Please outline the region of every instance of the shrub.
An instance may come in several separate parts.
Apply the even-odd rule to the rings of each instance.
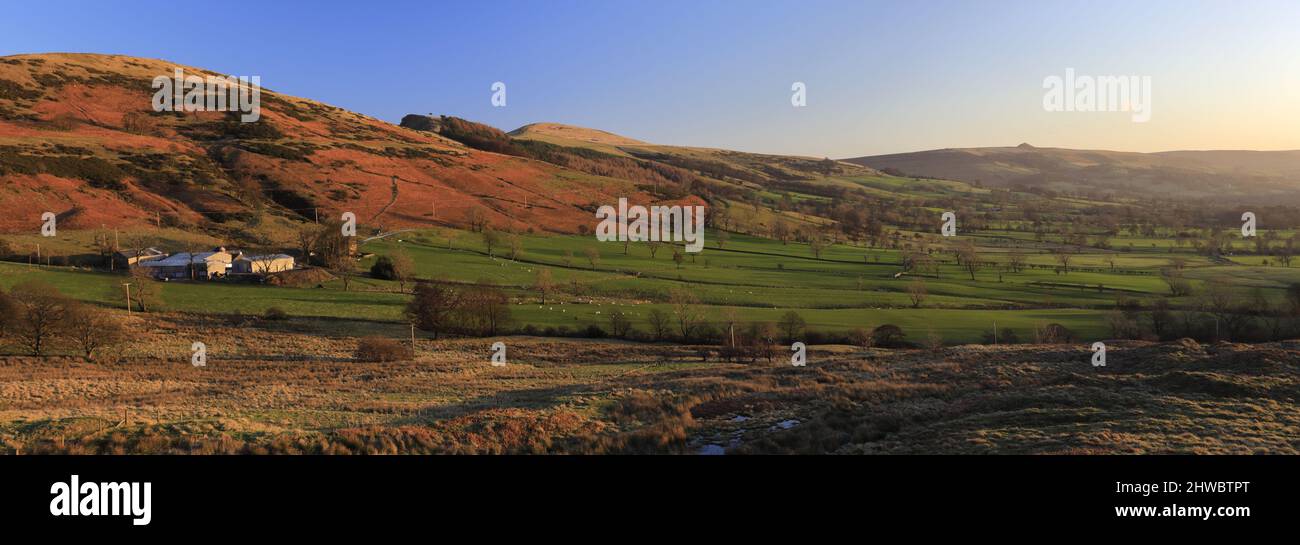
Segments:
[[[288,318],[288,314],[282,309],[278,307],[270,307],[263,313],[263,318],[267,320],[284,320]]]
[[[585,334],[587,338],[605,338],[607,335],[604,329],[599,326],[600,325],[592,324],[586,328]]]
[[[158,133],[157,122],[153,117],[145,113],[139,112],[128,112],[122,117],[123,129],[127,132],[142,135],[154,135]]]
[[[864,328],[858,327],[850,331],[847,336],[850,343],[856,346],[866,348],[871,347],[873,342],[873,337],[871,333]]]
[[[896,348],[906,346],[906,335],[900,327],[892,324],[886,324],[878,327],[872,332],[873,342],[875,346],[887,348]]]
[[[1015,331],[1009,328],[998,329],[996,337],[992,331],[985,331],[982,335],[982,344],[990,345],[995,344],[1018,344],[1020,341]]]
[[[394,340],[378,337],[368,337],[360,340],[354,356],[355,360],[370,362],[387,362],[413,359],[413,354],[410,348]]]
[[[383,255],[378,257],[370,269],[370,273],[373,278],[385,280],[395,280],[396,276],[392,259],[388,255]]]
[[[1058,323],[1052,323],[1045,326],[1041,326],[1036,329],[1036,341],[1043,344],[1063,344],[1073,342],[1075,336],[1073,331]]]

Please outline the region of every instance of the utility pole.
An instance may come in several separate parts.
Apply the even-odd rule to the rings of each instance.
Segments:
[[[124,282],[122,285],[124,286],[126,295],[126,307],[128,312],[128,316],[132,315],[131,314],[131,308],[130,291],[129,289],[131,284],[128,282]]]
[[[412,356],[414,356],[416,351],[415,334],[415,327],[414,322],[410,322],[410,336],[412,351]]]
[[[996,321],[993,321],[993,327],[994,345],[996,346],[998,343],[998,334]]]

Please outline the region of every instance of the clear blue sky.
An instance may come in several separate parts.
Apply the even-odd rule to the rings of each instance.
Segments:
[[[596,127],[652,142],[837,157],[937,148],[1020,144],[1143,151],[1197,148],[1297,149],[1300,143],[1300,3],[1293,0],[1204,1],[912,0],[891,1],[697,0],[572,0],[428,2],[157,2],[42,0],[8,4],[0,21],[0,55],[40,52],[101,52],[160,58],[238,75],[259,75],[267,88],[328,103],[394,122],[407,113],[444,113],[486,122],[507,130],[540,120]],[[1151,75],[1154,88],[1152,122],[1137,125],[1122,113],[1052,113],[1042,110],[1043,77],[1063,74],[1067,67],[1092,75]],[[508,84],[508,107],[491,108],[489,87],[497,80]],[[807,83],[808,107],[790,106],[790,85],[797,80]]]

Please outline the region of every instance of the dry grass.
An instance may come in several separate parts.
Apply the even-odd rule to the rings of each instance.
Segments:
[[[1295,453],[1300,445],[1297,373],[1300,343],[1201,346],[1189,341],[1162,345],[1133,342],[1110,347],[1108,367],[1092,368],[1086,346],[955,347],[938,352],[816,347],[806,368],[700,362],[699,349],[618,342],[527,338],[418,340],[416,358],[407,361],[361,362],[352,359],[360,337],[378,335],[402,340],[403,328],[305,320],[215,319],[174,315],[133,317],[133,343],[106,359],[0,357],[0,442],[6,453],[693,453],[701,450],[756,453]],[[491,343],[506,341],[511,362],[505,367],[490,366]],[[190,343],[208,344],[207,367],[190,366]]]

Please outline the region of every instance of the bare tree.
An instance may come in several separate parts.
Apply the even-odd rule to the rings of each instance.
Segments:
[[[1008,254],[1008,266],[1012,272],[1017,273],[1021,272],[1024,268],[1026,260],[1026,256],[1022,250],[1018,248],[1013,248]]]
[[[72,302],[50,285],[38,280],[28,280],[16,285],[11,289],[10,296],[16,312],[9,331],[24,348],[28,349],[32,355],[42,356],[62,331],[64,319]]]
[[[1228,281],[1221,278],[1213,278],[1207,282],[1199,301],[1201,308],[1215,318],[1216,327],[1225,330],[1230,341],[1238,340],[1252,319],[1238,304],[1237,300]],[[1216,341],[1220,332],[1216,330]]]
[[[919,308],[928,296],[927,288],[924,280],[919,277],[910,283],[906,289],[908,296],[912,303],[912,308]]]
[[[414,296],[408,303],[405,312],[406,318],[419,329],[433,333],[435,340],[440,333],[451,330],[453,313],[459,308],[462,301],[460,291],[436,282],[422,282],[417,283],[413,291]]]
[[[631,323],[626,313],[620,310],[613,310],[608,314],[608,319],[612,335],[619,338],[626,338],[631,328]]]
[[[654,341],[660,341],[667,337],[668,332],[671,327],[670,317],[662,310],[657,308],[649,310],[648,319]]]
[[[824,250],[827,246],[825,239],[819,235],[813,235],[809,243],[812,252],[815,258],[820,259]]]
[[[787,243],[791,235],[791,231],[788,225],[783,219],[778,217],[773,224],[772,231],[773,238],[778,239],[783,245]]]
[[[353,237],[344,236],[341,228],[343,223],[335,221],[325,224],[318,232],[315,243],[314,256],[314,261],[334,273],[342,281],[344,290],[348,291],[351,279],[357,268],[356,260],[353,254]]]
[[[357,268],[356,260],[350,255],[343,254],[331,256],[327,262],[326,267],[342,281],[344,292],[349,291],[352,277],[356,272]]]
[[[1062,249],[1056,251],[1055,256],[1056,261],[1061,265],[1065,274],[1069,274],[1069,265],[1073,256],[1067,249],[1062,248]]]
[[[508,295],[499,287],[487,279],[481,279],[463,294],[458,314],[461,318],[461,326],[477,335],[488,336],[495,335],[513,321]]]
[[[797,341],[804,330],[806,326],[806,321],[801,315],[794,311],[790,310],[783,314],[778,322],[778,326],[785,335],[786,342],[791,343]]]
[[[973,243],[968,242],[960,247],[957,251],[958,260],[963,268],[968,272],[972,281],[975,281],[975,273],[981,268],[980,257],[976,248]]]
[[[1161,279],[1165,282],[1169,289],[1172,296],[1184,296],[1192,294],[1191,284],[1184,278],[1181,271],[1175,268],[1167,268],[1161,270]]]
[[[415,262],[407,252],[400,250],[394,254],[389,256],[390,263],[393,264],[393,278],[398,284],[398,290],[401,293],[406,293],[406,285],[415,275]]]
[[[308,227],[299,230],[296,235],[298,250],[301,254],[301,258],[303,262],[310,262],[311,258],[316,246],[318,237],[320,233],[318,229]]]
[[[555,290],[556,285],[553,279],[550,269],[542,268],[539,267],[536,273],[534,282],[532,288],[540,294],[541,298],[541,304],[545,305],[547,300],[547,296]]]
[[[691,292],[683,288],[675,288],[670,293],[670,299],[673,309],[673,315],[677,323],[678,329],[684,343],[689,343],[694,334],[703,323],[703,314],[699,307],[698,298]]]
[[[147,268],[135,267],[131,272],[127,287],[119,286],[110,286],[115,300],[119,296],[125,297],[129,293],[130,299],[129,303],[133,305],[141,312],[149,312],[151,308],[155,309],[162,303],[162,285],[154,279]]]
[[[523,242],[521,237],[517,233],[513,233],[508,236],[507,242],[510,253],[509,256],[511,260],[517,261],[523,250]]]
[[[487,226],[489,222],[487,216],[482,207],[476,205],[470,208],[467,212],[467,222],[473,232],[482,232]]]
[[[126,339],[126,330],[118,319],[106,311],[81,303],[72,303],[67,306],[63,324],[63,335],[67,338],[89,359],[93,359],[95,351],[118,345]]]
[[[496,230],[486,227],[481,230],[483,241],[486,247],[488,256],[492,258],[494,246],[498,245],[500,241],[500,235]]]
[[[600,260],[600,252],[596,247],[590,246],[584,249],[584,254],[592,269],[594,270],[598,267]]]

